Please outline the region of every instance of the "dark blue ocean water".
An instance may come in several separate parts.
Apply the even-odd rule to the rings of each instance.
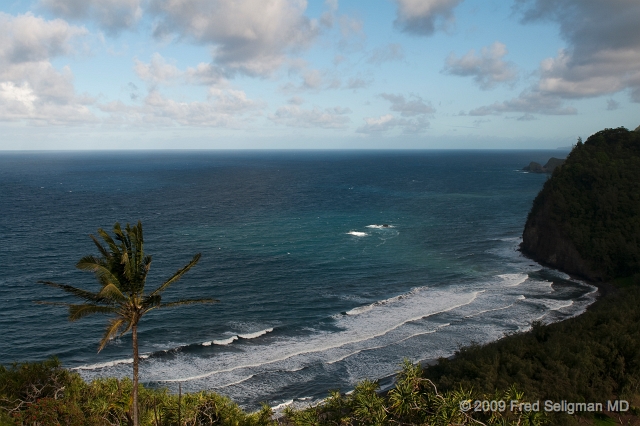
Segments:
[[[131,341],[128,335],[112,342],[100,353],[95,353],[108,319],[97,315],[71,324],[64,308],[32,304],[32,300],[73,301],[68,296],[35,282],[48,280],[97,289],[93,275],[73,269],[81,256],[98,253],[88,236],[101,227],[108,230],[116,223],[143,221],[146,251],[154,257],[148,285],[150,289],[188,262],[195,253],[203,253],[200,263],[165,293],[165,299],[215,297],[221,304],[184,307],[150,313],[140,322],[141,380],[153,385],[190,390],[210,389],[230,396],[247,408],[256,408],[262,400],[273,406],[322,398],[331,389],[350,390],[359,379],[389,377],[404,358],[419,362],[453,354],[463,344],[492,341],[508,333],[527,329],[533,320],[555,321],[580,313],[594,298],[594,289],[521,257],[517,251],[524,222],[534,198],[547,177],[520,171],[530,161],[546,162],[556,151],[199,152],[57,153],[0,153],[0,363],[43,359],[54,355],[87,378],[131,375]]]

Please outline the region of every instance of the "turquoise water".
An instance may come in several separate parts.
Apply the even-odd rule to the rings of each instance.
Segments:
[[[54,355],[86,378],[130,375],[131,338],[127,335],[95,353],[108,318],[97,316],[69,324],[64,308],[32,304],[33,300],[72,301],[62,294],[35,282],[43,279],[95,289],[93,276],[73,269],[79,257],[96,252],[88,235],[115,222],[143,222],[146,251],[154,257],[148,286],[155,286],[201,251],[202,261],[166,293],[166,299],[216,297],[221,304],[184,307],[151,313],[140,322],[141,379],[150,385],[191,390],[210,389],[230,396],[247,408],[257,408],[262,400],[273,406],[309,402],[325,396],[328,389],[350,390],[359,379],[378,378],[384,387],[402,360],[423,361],[453,354],[461,345],[498,339],[506,333],[526,330],[533,320],[555,321],[580,313],[594,298],[594,289],[521,257],[517,250],[526,214],[547,176],[523,173],[520,169],[531,161],[545,162],[558,151],[267,152],[200,152],[66,153],[6,153],[0,155],[0,233],[0,363],[41,359]]]

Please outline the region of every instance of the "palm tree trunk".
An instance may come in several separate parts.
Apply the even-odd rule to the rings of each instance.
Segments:
[[[139,375],[138,371],[139,363],[138,348],[137,329],[137,325],[132,325],[133,349],[133,389],[132,393],[133,405],[133,426],[139,426],[138,413],[138,383]]]

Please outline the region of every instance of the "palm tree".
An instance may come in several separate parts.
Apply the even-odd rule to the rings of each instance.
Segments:
[[[114,226],[115,241],[104,229],[98,229],[98,233],[108,247],[103,246],[95,236],[89,235],[102,255],[97,257],[91,255],[83,257],[75,266],[79,269],[94,273],[101,287],[100,291],[93,292],[67,285],[46,281],[39,282],[62,290],[84,300],[81,304],[46,302],[35,302],[39,303],[69,306],[69,321],[75,321],[88,315],[99,313],[112,315],[98,349],[99,353],[110,340],[131,330],[133,343],[133,401],[132,414],[134,426],[138,426],[138,372],[139,360],[137,327],[142,316],[153,309],[200,303],[214,303],[219,301],[214,299],[194,299],[165,303],[161,302],[162,294],[169,286],[177,281],[200,260],[201,254],[196,254],[191,261],[153,291],[145,295],[144,288],[152,257],[144,255],[142,225],[140,221],[134,228],[127,224],[123,232],[118,222]]]

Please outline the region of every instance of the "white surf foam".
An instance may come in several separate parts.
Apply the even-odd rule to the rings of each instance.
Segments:
[[[273,328],[269,328],[267,329],[262,330],[252,333],[242,334],[238,334],[238,338],[239,337],[243,339],[251,339],[256,338],[271,332],[273,331]]]
[[[121,364],[133,364],[133,358],[129,358],[125,359],[116,360],[108,362],[92,364],[83,366],[79,366],[71,369],[74,370],[96,370],[115,366]]]
[[[346,312],[347,315],[357,315],[368,311],[372,309],[374,305],[370,304],[371,305],[367,305],[354,308]]]
[[[208,343],[210,344],[221,345],[228,345],[237,340],[238,340],[238,337],[237,334],[226,339],[214,340]]]
[[[514,287],[519,285],[525,282],[528,278],[528,274],[514,274],[501,274],[497,276],[502,279],[505,287]]]
[[[157,380],[161,382],[185,382],[203,379],[225,373],[238,372],[245,369],[259,367],[263,369],[270,365],[288,361],[289,365],[278,368],[292,370],[291,358],[314,355],[313,360],[319,357],[323,361],[332,354],[332,350],[366,342],[386,335],[406,324],[440,313],[447,312],[472,303],[481,291],[453,293],[452,292],[432,291],[422,287],[407,294],[394,297],[377,304],[368,312],[355,316],[343,316],[336,321],[336,325],[344,331],[331,333],[324,332],[302,339],[284,340],[258,351],[246,352],[245,356],[233,355],[234,359],[223,359],[226,354],[222,354],[214,360],[223,361],[218,368],[185,377]],[[305,363],[304,358],[296,361]]]
[[[277,411],[282,409],[292,404],[294,401],[295,400],[291,399],[272,407],[271,406],[272,410]]]
[[[363,232],[353,231],[347,232],[348,235],[350,235],[358,237],[364,237],[368,235],[367,233]]]
[[[378,229],[382,229],[395,228],[395,226],[386,224],[381,225],[373,224],[372,225],[368,225],[365,227],[369,228]]]
[[[463,318],[469,318],[477,316],[485,313],[497,311],[507,309],[514,306],[516,304],[514,303],[511,304],[506,306],[490,309],[482,310],[472,314],[467,315]]]

